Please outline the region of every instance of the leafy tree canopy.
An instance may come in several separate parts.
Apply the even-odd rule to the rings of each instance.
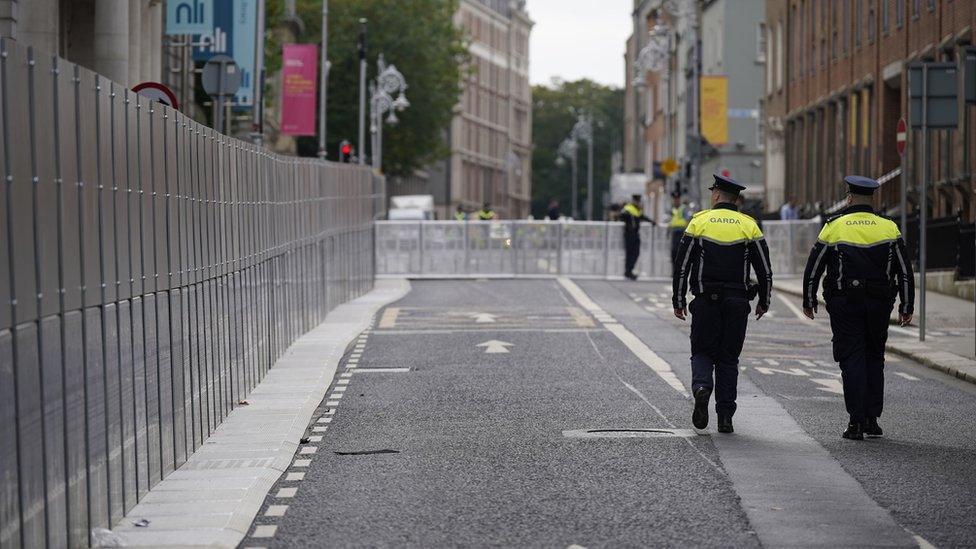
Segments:
[[[532,161],[533,181],[532,214],[538,218],[544,216],[550,200],[554,198],[559,201],[561,213],[570,215],[572,210],[570,165],[567,161],[562,167],[556,164],[560,142],[567,137],[576,121],[573,109],[585,111],[593,116],[594,128],[594,218],[602,220],[603,210],[602,194],[609,189],[612,155],[619,147],[623,115],[623,90],[602,85],[587,79],[570,82],[554,79],[551,84],[533,86],[533,130],[534,148]],[[580,142],[578,167],[579,211],[580,218],[585,216],[587,156],[585,143]]]
[[[450,153],[443,133],[449,127],[460,93],[461,71],[468,58],[463,31],[454,25],[453,18],[458,0],[344,0],[329,2],[328,56],[331,63],[328,87],[328,114],[327,143],[329,158],[336,159],[339,143],[346,138],[358,149],[359,83],[359,63],[357,45],[360,18],[367,18],[367,43],[368,79],[375,78],[377,72],[376,59],[380,53],[404,75],[408,85],[406,95],[412,106],[397,114],[400,121],[394,126],[387,124],[384,128],[383,158],[384,170],[388,175],[409,175],[415,170]],[[304,26],[300,40],[304,43],[321,43],[321,0],[296,0],[296,14]],[[266,46],[269,72],[280,66],[281,47],[274,38]],[[317,152],[317,137],[299,139],[299,154],[311,156]],[[282,20],[280,2],[268,2],[268,28]],[[367,113],[367,146],[369,142]]]

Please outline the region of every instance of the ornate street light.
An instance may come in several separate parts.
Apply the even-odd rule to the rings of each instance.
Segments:
[[[387,65],[382,54],[379,54],[377,62],[379,72],[375,81],[370,84],[370,97],[371,123],[370,130],[373,137],[373,167],[378,171],[382,169],[382,141],[383,115],[388,113],[385,122],[392,125],[398,124],[397,111],[401,111],[411,105],[405,96],[407,85],[405,78],[392,64]],[[396,99],[392,98],[397,95]]]

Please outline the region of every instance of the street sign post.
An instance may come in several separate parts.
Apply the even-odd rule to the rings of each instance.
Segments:
[[[241,77],[236,62],[231,57],[224,55],[218,55],[213,57],[204,65],[201,79],[204,89],[213,99],[213,113],[214,129],[222,133],[226,133],[224,126],[224,115],[223,110],[226,98],[234,96],[241,84]]]
[[[919,340],[925,342],[926,290],[927,231],[927,193],[930,167],[928,146],[930,129],[955,129],[958,124],[958,99],[957,71],[955,63],[916,62],[908,65],[908,99],[911,128],[921,130],[921,151],[922,173],[920,186],[919,231],[919,280],[920,288],[919,321]]]
[[[169,106],[175,110],[179,110],[179,104],[175,95],[168,87],[163,84],[156,82],[144,82],[133,87],[131,90],[141,96],[147,97],[153,100]]]
[[[900,229],[903,235],[907,232],[907,193],[908,177],[907,168],[905,160],[905,152],[907,144],[907,137],[908,133],[905,118],[901,117],[897,123],[896,132],[896,149],[900,157],[901,174],[900,175],[901,186],[900,193]]]

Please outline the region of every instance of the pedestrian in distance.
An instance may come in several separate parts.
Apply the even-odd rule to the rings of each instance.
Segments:
[[[492,220],[497,219],[497,215],[492,209],[490,203],[486,201],[483,205],[482,209],[477,212],[477,216],[479,220],[484,221],[488,221]]]
[[[559,203],[554,197],[550,202],[547,211],[547,215],[548,219],[554,221],[560,219]]]
[[[669,224],[669,228],[671,235],[671,249],[672,273],[675,267],[678,248],[682,237],[687,226],[690,216],[687,209],[681,202],[681,194],[676,191],[671,194],[672,199],[671,214]]]
[[[846,208],[826,222],[810,254],[803,278],[803,313],[812,320],[817,312],[817,291],[823,276],[823,294],[832,332],[833,359],[839,363],[842,374],[844,399],[849,418],[848,428],[841,434],[845,439],[862,440],[866,437],[879,437],[884,434],[878,422],[883,408],[885,345],[888,334],[888,326],[896,295],[900,299],[899,318],[901,326],[907,326],[912,321],[914,300],[914,275],[906,254],[904,239],[895,223],[876,214],[872,206],[873,194],[880,184],[869,177],[851,175],[844,178],[848,188]]]
[[[714,388],[718,431],[724,434],[734,432],[732,418],[736,410],[736,400],[739,357],[743,346],[753,297],[759,298],[755,311],[757,321],[768,311],[771,296],[772,276],[768,247],[755,220],[739,211],[734,202],[744,187],[731,178],[715,174],[711,192],[712,209],[699,212],[693,216],[679,243],[678,264],[673,277],[673,305],[675,318],[685,321],[687,312],[691,312],[691,359],[694,406],[691,423],[701,430],[708,426],[708,403]],[[695,297],[689,305],[685,302],[688,288]],[[751,275],[754,270],[758,283],[751,283]]]
[[[467,218],[467,216],[463,209],[462,205],[458,204],[454,213],[454,217],[455,221],[465,221]]]
[[[643,220],[652,223],[654,221],[645,216],[641,208],[641,194],[633,194],[630,202],[623,206],[619,214],[619,220],[624,223],[625,265],[624,276],[632,280],[636,280],[637,276],[633,271],[639,257],[641,240],[640,239],[640,224]]]
[[[793,198],[788,198],[780,208],[780,220],[794,220],[798,219],[798,213],[793,203]]]

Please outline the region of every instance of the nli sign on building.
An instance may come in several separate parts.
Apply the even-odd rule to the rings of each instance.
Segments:
[[[213,0],[167,0],[166,7],[166,34],[175,35],[192,35],[210,32],[213,28],[213,15],[214,11]]]

